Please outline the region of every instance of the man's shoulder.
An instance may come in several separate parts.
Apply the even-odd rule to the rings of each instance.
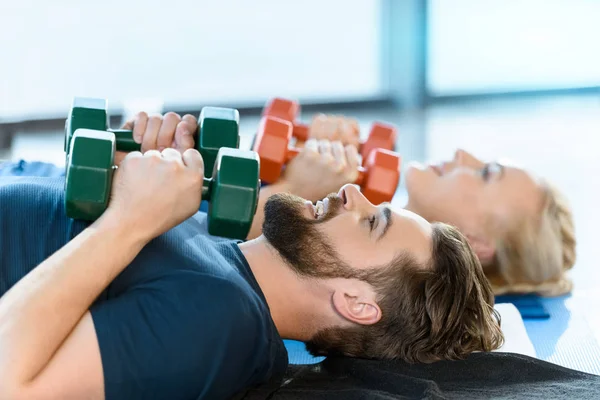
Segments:
[[[269,309],[262,298],[247,281],[236,274],[217,274],[200,270],[188,269],[177,269],[165,274],[161,280],[162,285],[167,293],[176,290],[187,298],[190,304],[204,310],[207,303],[212,305],[206,311],[221,316],[220,321],[230,319],[237,324],[242,323],[252,323],[257,322],[257,317],[266,317]],[[240,316],[228,317],[236,314],[245,314]]]
[[[47,239],[60,237],[62,242],[66,237],[67,230],[72,229],[74,233],[79,232],[86,225],[77,223],[72,226],[69,225],[66,216],[64,201],[64,178],[33,177],[29,176],[20,177],[2,176],[0,180],[0,218],[5,226],[9,226],[13,233],[29,234],[37,237],[36,241],[42,241]]]
[[[0,190],[3,195],[15,195],[25,199],[36,200],[52,197],[62,196],[64,192],[64,177],[48,177],[26,176],[0,176]]]
[[[29,176],[20,177],[4,176],[0,178],[0,209],[6,217],[9,213],[17,218],[21,214],[26,213],[31,216],[39,214],[46,217],[56,214],[64,215],[64,178],[33,177]]]

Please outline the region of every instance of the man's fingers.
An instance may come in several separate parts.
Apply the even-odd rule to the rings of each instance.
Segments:
[[[176,148],[181,151],[184,151],[190,148],[194,148],[195,146],[194,136],[195,130],[191,122],[183,120],[178,123],[176,128],[174,142],[172,146]]]
[[[157,137],[157,147],[159,151],[161,151],[171,146],[173,142],[177,125],[181,122],[181,117],[176,113],[172,112],[168,112],[163,116],[162,121]]]
[[[202,157],[199,152],[195,149],[192,148],[185,151],[182,156],[183,161],[186,167],[202,172],[202,176],[204,173],[204,163]]]
[[[124,159],[131,159],[136,158],[143,157],[143,155],[141,152],[137,151],[132,151],[134,152],[130,152],[125,155]]]
[[[143,135],[142,146],[142,151],[145,152],[149,150],[157,148],[157,142],[158,134],[160,130],[163,120],[162,116],[159,114],[154,114],[148,118],[148,122],[145,131]]]
[[[134,126],[134,119],[131,119],[127,121],[121,126],[121,129],[130,130],[132,130]]]
[[[135,115],[132,121],[129,121],[125,124],[124,129],[133,129],[133,138],[136,143],[141,144],[143,140],[143,137],[147,127],[148,120],[148,116],[146,112],[140,112]]]
[[[184,163],[182,159],[182,155],[176,150],[172,148],[167,148],[163,150],[162,149],[161,155],[163,159],[168,160],[176,161],[182,165],[184,165]]]
[[[162,154],[158,150],[152,149],[153,150],[149,150],[143,153],[143,156],[149,158],[151,157],[162,158]]]
[[[190,127],[190,134],[195,134],[195,133],[198,128],[198,123],[197,118],[190,114],[187,114],[183,116],[182,121],[186,122]]]

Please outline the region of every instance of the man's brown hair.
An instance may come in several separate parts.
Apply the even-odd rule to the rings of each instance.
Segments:
[[[483,273],[481,265],[465,237],[454,227],[441,223],[433,223],[432,228],[432,251],[429,265],[419,265],[410,255],[401,254],[385,267],[369,269],[360,278],[370,283],[378,293],[378,303],[383,314],[380,321],[372,325],[357,325],[350,328],[332,327],[320,331],[305,345],[313,355],[345,355],[355,357],[385,359],[400,359],[410,362],[421,362],[426,363],[444,359],[461,359],[474,351],[491,351],[501,346],[504,340],[500,327],[500,316],[494,308],[494,297],[490,284]]]

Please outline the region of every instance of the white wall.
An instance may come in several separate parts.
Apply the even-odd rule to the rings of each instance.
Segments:
[[[435,95],[449,95],[537,89],[550,89],[600,86],[600,0],[429,0],[429,67],[427,73],[430,91]]]
[[[212,103],[261,104],[266,99],[277,95],[308,99],[330,100],[353,99],[376,96],[382,93],[380,70],[380,0],[309,0],[295,1],[273,0],[179,0],[164,1],[110,0],[89,2],[70,0],[39,1],[31,0],[1,0],[0,5],[0,120],[64,116],[74,95],[108,98],[113,107],[120,107],[121,102],[135,98],[160,98],[171,107]]]

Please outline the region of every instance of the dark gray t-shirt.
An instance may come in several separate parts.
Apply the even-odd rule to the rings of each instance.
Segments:
[[[225,399],[267,380],[280,379],[287,366],[287,352],[273,322],[264,296],[236,242],[207,235],[206,214],[198,214],[149,243],[134,260],[101,294],[90,309],[100,346],[107,399]],[[40,263],[87,227],[87,223],[66,219],[63,202],[64,178],[16,177],[1,177],[0,185],[0,296]]]

